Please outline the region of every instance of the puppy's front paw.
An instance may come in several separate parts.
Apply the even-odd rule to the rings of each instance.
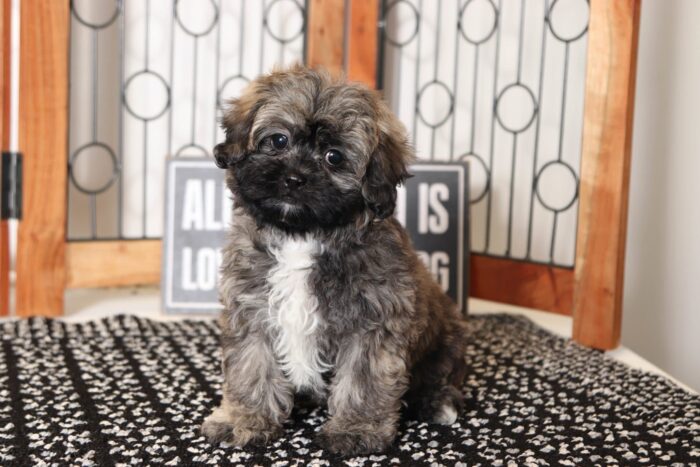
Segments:
[[[332,453],[344,456],[367,454],[378,453],[385,450],[391,443],[394,437],[393,434],[388,436],[384,433],[371,431],[353,432],[347,432],[335,431],[324,427],[318,435],[316,441],[322,448]]]
[[[281,433],[281,426],[264,421],[259,417],[234,417],[222,413],[222,409],[218,408],[208,417],[204,421],[201,428],[201,433],[206,437],[208,441],[214,444],[225,442],[241,447],[250,444],[264,444],[273,439],[279,437]]]

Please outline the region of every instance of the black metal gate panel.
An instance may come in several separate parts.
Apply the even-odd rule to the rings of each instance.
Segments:
[[[162,234],[165,157],[205,156],[222,136],[217,123],[223,102],[237,94],[247,82],[276,65],[303,61],[305,50],[306,3],[302,0],[72,0],[71,5],[71,71],[68,236],[70,240],[100,240],[158,238]]]
[[[586,0],[395,0],[383,2],[380,29],[382,33],[379,80],[386,96],[411,133],[420,158],[436,160],[465,160],[470,162],[471,181],[472,247],[475,253],[567,267],[573,267],[575,252],[589,4]]]

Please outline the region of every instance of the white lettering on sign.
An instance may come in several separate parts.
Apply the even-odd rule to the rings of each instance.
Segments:
[[[191,291],[198,290],[207,291],[215,289],[217,282],[218,273],[222,258],[221,251],[217,249],[207,247],[201,248],[194,254],[191,247],[184,247],[182,251],[182,271],[181,284],[183,290]]]
[[[403,184],[397,187],[397,194],[395,216],[396,218],[401,225],[405,227],[406,225],[406,188]]]
[[[418,189],[418,229],[419,233],[424,234],[430,233],[435,234],[443,234],[449,229],[449,216],[447,210],[442,202],[449,200],[449,187],[443,183],[436,183],[432,184],[424,183],[420,183]]]
[[[229,227],[231,216],[231,202],[224,184],[220,183],[217,188],[217,181],[212,179],[205,180],[197,179],[188,179],[185,184],[181,229],[185,231],[194,230],[219,231]],[[221,203],[216,202],[216,196],[221,196]],[[216,211],[217,205],[221,209],[218,216]]]
[[[418,256],[423,262],[441,287],[444,292],[449,291],[449,255],[443,251],[437,251],[430,253],[423,251],[417,251]]]

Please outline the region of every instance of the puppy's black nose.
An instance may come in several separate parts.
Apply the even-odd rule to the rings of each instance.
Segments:
[[[296,189],[305,184],[306,180],[303,176],[296,174],[288,174],[285,179],[285,186],[290,189]]]

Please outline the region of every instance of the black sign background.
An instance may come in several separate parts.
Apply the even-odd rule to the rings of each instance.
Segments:
[[[411,173],[415,175],[405,182],[404,194],[400,192],[397,216],[409,232],[415,247],[430,270],[446,292],[465,313],[468,294],[469,274],[469,232],[468,169],[466,164],[442,163],[421,163],[411,166]],[[400,204],[405,196],[404,207]]]
[[[162,301],[165,311],[171,313],[197,312],[220,312],[217,287],[212,287],[212,274],[218,279],[218,253],[223,245],[228,228],[226,218],[220,211],[228,206],[222,200],[229,195],[225,191],[224,172],[216,167],[211,160],[199,158],[177,158],[168,160],[166,175],[166,204],[165,229],[163,240]],[[407,229],[419,254],[448,295],[455,301],[462,312],[466,314],[469,279],[469,232],[468,167],[466,163],[416,163],[409,170],[413,174],[399,190],[396,214],[399,220]],[[205,227],[185,229],[187,225]],[[217,252],[217,261],[213,260],[213,252]],[[193,220],[193,208],[198,221]],[[194,188],[201,187],[201,194]]]

